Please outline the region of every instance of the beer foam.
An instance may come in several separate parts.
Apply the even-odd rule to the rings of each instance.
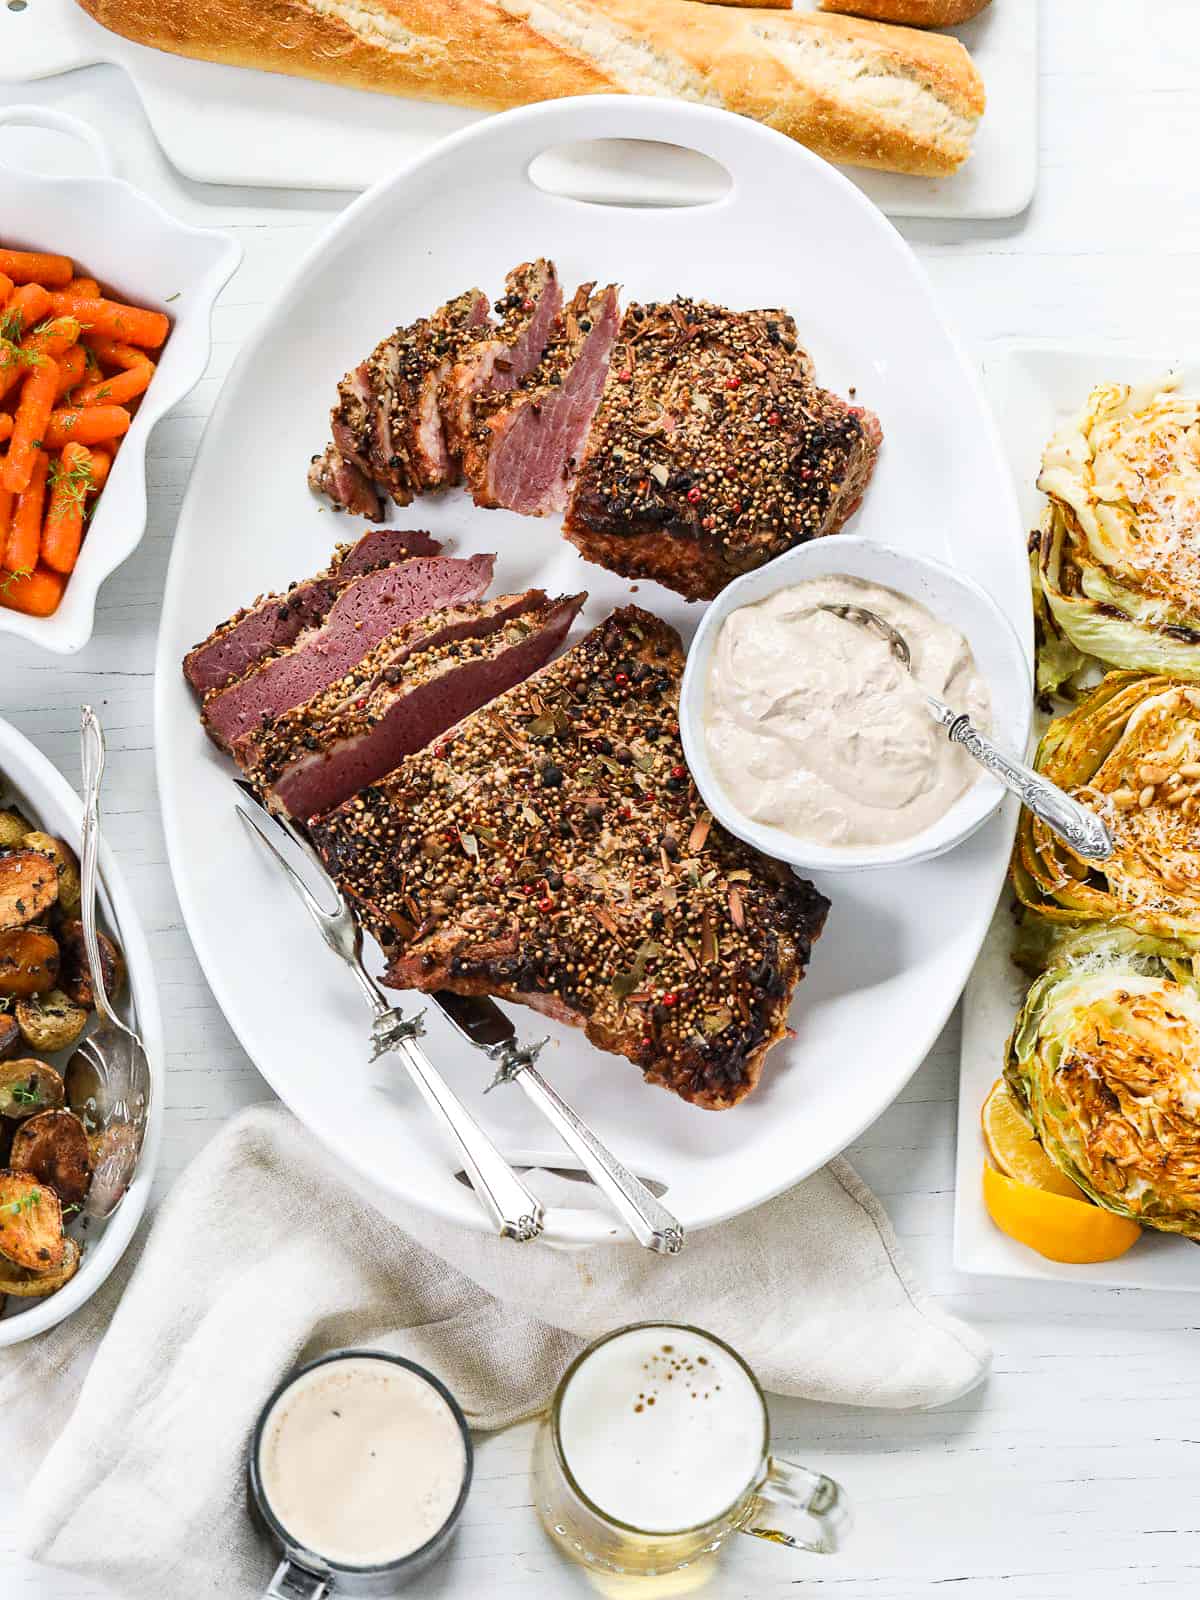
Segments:
[[[338,1566],[365,1567],[389,1564],[419,1549],[445,1525],[457,1502],[466,1469],[466,1452],[457,1420],[441,1394],[413,1370],[373,1357],[350,1357],[320,1365],[299,1378],[275,1403],[264,1427],[258,1458],[264,1497],[277,1520],[295,1542]]]
[[[671,1533],[706,1524],[731,1508],[757,1479],[764,1451],[765,1415],[761,1396],[739,1361],[701,1334],[674,1327],[634,1328],[598,1346],[575,1371],[561,1400],[558,1437],[568,1468],[583,1493],[607,1516],[647,1532]]]

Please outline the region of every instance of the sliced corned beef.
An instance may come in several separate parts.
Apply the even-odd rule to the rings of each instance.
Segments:
[[[263,723],[312,697],[352,668],[381,639],[403,623],[458,601],[481,598],[491,580],[495,557],[488,555],[468,558],[416,558],[361,576],[344,587],[321,624],[303,631],[289,647],[260,662],[228,687],[212,691],[205,697],[202,714],[208,732],[217,744],[228,750],[239,737],[261,727]]]
[[[584,449],[587,433],[604,388],[612,348],[620,320],[616,288],[611,285],[594,295],[586,284],[576,294],[539,369],[477,428],[466,456],[466,471],[477,504],[535,515],[554,514],[565,510],[573,470]]]
[[[407,489],[415,494],[458,481],[458,459],[447,449],[439,406],[440,386],[458,357],[481,340],[491,325],[486,298],[474,288],[440,308],[431,319],[422,319],[398,332],[367,362],[377,399],[378,409],[372,458],[378,473],[390,471],[397,460],[402,461]]]
[[[461,719],[543,665],[563,641],[585,597],[577,596],[551,603],[540,590],[457,607],[410,624],[391,635],[343,679],[312,700],[286,714],[253,741],[252,759],[242,763],[249,777],[277,807],[300,819],[331,809],[395,768],[406,756],[434,740]]]
[[[319,623],[328,613],[341,589],[353,578],[412,557],[436,555],[441,547],[429,534],[416,530],[374,529],[351,545],[338,546],[327,569],[310,579],[293,585],[284,594],[267,594],[220,625],[183,660],[185,679],[201,695],[245,674],[258,660],[293,643],[302,631]]]
[[[400,505],[408,504],[416,494],[454,478],[454,463],[445,451],[437,404],[438,386],[454,360],[491,326],[486,298],[479,289],[468,290],[446,304],[436,314],[395,330],[366,359],[344,377],[338,387],[338,402],[331,414],[332,449],[314,461],[309,480],[314,489],[349,507],[349,494],[361,505],[366,499],[366,485],[379,484]]]
[[[308,475],[309,487],[316,493],[326,496],[336,510],[348,512],[374,522],[382,521],[383,511],[381,498],[367,474],[353,461],[342,456],[337,446],[331,442],[321,456],[313,456]]]
[[[475,425],[475,405],[485,396],[503,394],[516,387],[536,368],[552,336],[562,303],[561,289],[553,262],[542,259],[521,264],[506,276],[505,294],[494,307],[503,320],[493,336],[477,342],[455,361],[441,385],[440,404],[448,447],[457,459],[462,456]]]

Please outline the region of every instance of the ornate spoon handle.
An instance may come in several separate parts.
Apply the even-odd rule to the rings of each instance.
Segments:
[[[1081,857],[1100,860],[1111,856],[1114,847],[1112,838],[1102,819],[1031,768],[1003,751],[977,729],[966,715],[957,713],[933,696],[927,696],[931,714],[946,728],[949,739],[963,746],[971,756],[1021,800],[1025,806]]]

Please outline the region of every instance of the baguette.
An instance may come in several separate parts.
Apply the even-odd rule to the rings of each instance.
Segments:
[[[495,110],[570,95],[622,92],[668,96],[724,107],[770,125],[833,161],[921,175],[951,174],[966,158],[985,99],[981,79],[964,47],[951,37],[812,12],[735,9],[687,0],[79,0],[98,23],[144,45],[224,63],[295,74],[386,93]]]
[[[970,20],[985,9],[991,0],[819,0],[819,9],[826,13],[840,13],[885,22],[921,27],[949,27]]]

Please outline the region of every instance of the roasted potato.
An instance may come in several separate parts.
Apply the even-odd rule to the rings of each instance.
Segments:
[[[0,849],[13,849],[20,845],[27,834],[32,831],[32,825],[20,813],[13,810],[0,810]]]
[[[60,989],[53,989],[44,994],[16,1000],[14,1010],[21,1033],[30,1047],[42,1054],[50,1054],[68,1047],[78,1039],[86,1026],[88,1013]]]
[[[63,915],[71,918],[78,916],[81,904],[81,886],[78,860],[70,847],[62,840],[39,831],[29,831],[21,842],[24,849],[36,851],[54,861],[58,879],[58,902]]]
[[[59,1073],[50,1065],[31,1058],[22,1058],[0,1063],[0,1117],[18,1122],[43,1111],[61,1108],[65,1102],[64,1082]]]
[[[82,1248],[76,1240],[68,1236],[63,1239],[63,1259],[57,1267],[45,1272],[33,1272],[0,1256],[0,1297],[6,1294],[18,1298],[42,1298],[54,1293],[75,1275],[82,1257]]]
[[[86,1196],[91,1174],[91,1164],[88,1137],[82,1121],[69,1110],[61,1109],[42,1112],[19,1125],[14,1136],[9,1161],[10,1170],[27,1173],[53,1188],[64,1206],[80,1208]]]
[[[58,979],[60,964],[59,944],[51,934],[40,928],[19,928],[0,933],[0,996],[26,997],[53,989]]]
[[[13,1015],[7,1011],[0,1011],[0,1063],[14,1054],[22,1042],[19,1028]]]
[[[89,1010],[94,1008],[95,996],[85,948],[82,922],[75,920],[63,922],[59,930],[62,960],[61,987],[75,1003]],[[104,984],[110,1002],[115,1001],[125,981],[125,964],[114,943],[103,933],[97,932],[101,953]]]
[[[0,1168],[0,1253],[17,1264],[36,1272],[47,1271],[61,1266],[65,1253],[61,1205],[55,1191],[26,1174]]]
[[[24,926],[42,918],[58,900],[59,882],[56,864],[43,852],[21,848],[0,856],[0,932]]]

